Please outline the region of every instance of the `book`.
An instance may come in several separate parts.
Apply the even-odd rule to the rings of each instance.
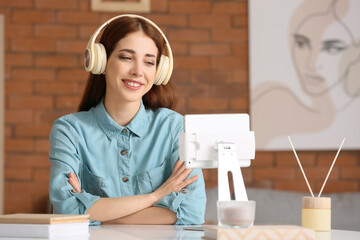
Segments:
[[[78,239],[87,239],[89,235],[89,215],[74,215],[52,214],[10,214],[8,215],[0,215],[0,237],[43,238],[47,238],[54,239],[58,238],[67,239],[74,237]]]
[[[204,228],[204,239],[231,240],[235,239],[238,240],[271,240],[275,239],[280,240],[315,240],[315,234],[314,230],[298,226],[288,225],[260,225],[242,229],[240,228],[230,228],[218,226],[208,226],[210,225],[202,227]]]

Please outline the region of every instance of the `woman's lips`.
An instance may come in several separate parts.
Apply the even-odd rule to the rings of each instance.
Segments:
[[[141,88],[144,84],[138,81],[127,79],[122,79],[123,82],[126,87],[133,90],[137,90]]]
[[[325,83],[325,79],[322,77],[314,75],[306,75],[306,82],[312,85],[319,85]]]

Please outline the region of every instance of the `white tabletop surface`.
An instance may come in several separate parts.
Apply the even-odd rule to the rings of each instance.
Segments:
[[[165,239],[179,239],[183,240],[187,239],[192,240],[201,240],[203,235],[204,235],[203,231],[194,231],[184,230],[188,227],[195,227],[193,226],[185,226],[163,225],[103,225],[99,226],[94,226],[90,227],[90,240],[98,240],[102,239],[113,240],[125,239],[129,240],[152,239],[158,239],[156,240]],[[331,230],[331,240],[360,240],[360,231]]]

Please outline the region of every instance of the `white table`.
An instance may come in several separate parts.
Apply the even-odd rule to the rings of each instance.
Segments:
[[[193,226],[185,226],[163,225],[102,225],[100,226],[94,226],[90,227],[90,240],[116,240],[123,239],[130,240],[151,239],[158,240],[167,239],[171,240],[175,239],[188,240],[201,240],[204,233],[201,231],[189,231],[184,229],[184,227],[195,227]],[[360,231],[353,231],[335,230],[331,230],[331,240],[360,240]]]

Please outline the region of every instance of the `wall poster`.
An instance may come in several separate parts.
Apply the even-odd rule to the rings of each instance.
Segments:
[[[344,137],[346,139],[343,149],[360,149],[360,0],[250,0],[249,4],[250,54],[250,106],[251,128],[255,131],[257,150],[291,150],[287,136],[291,136],[296,149],[301,150],[317,150],[338,149]]]

